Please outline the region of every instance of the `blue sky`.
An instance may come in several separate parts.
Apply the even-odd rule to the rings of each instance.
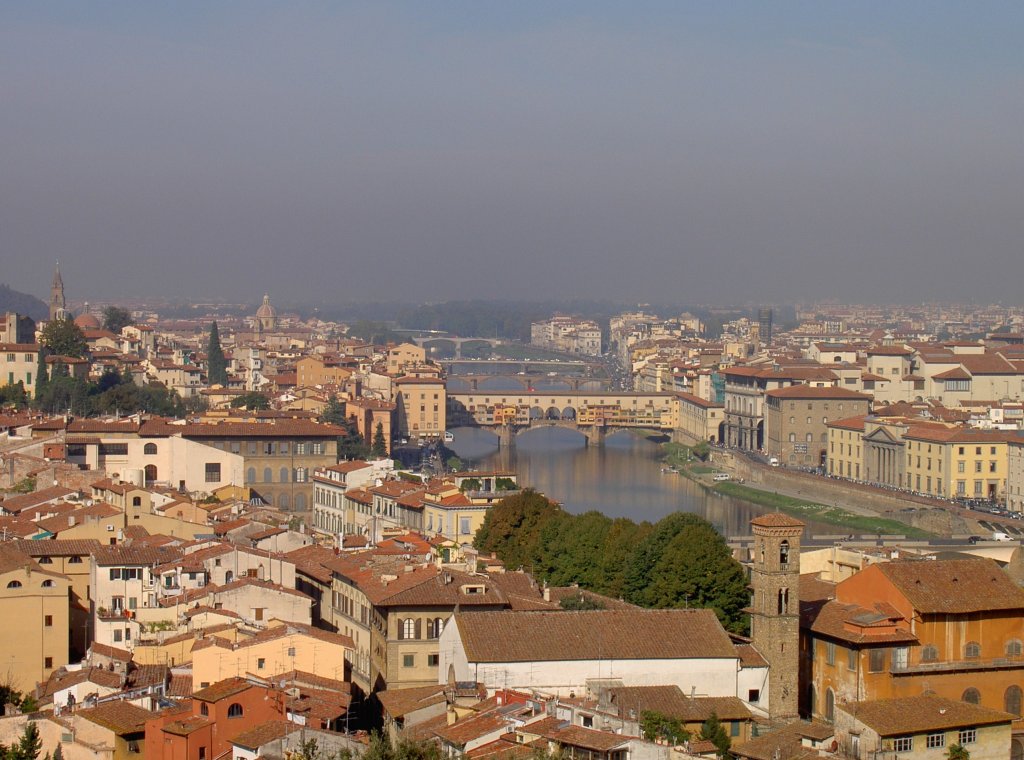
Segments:
[[[19,289],[45,293],[53,260],[60,258],[71,297],[116,297],[118,293],[254,299],[268,289],[278,302],[572,296],[635,301],[790,301],[824,297],[872,300],[1015,299],[1023,271],[1024,63],[1020,49],[1024,5],[1017,3],[210,3],[11,3],[0,4],[0,257],[4,280]]]

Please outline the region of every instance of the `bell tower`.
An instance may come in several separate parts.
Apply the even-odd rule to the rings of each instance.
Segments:
[[[67,316],[63,282],[61,276],[58,262],[55,267],[51,288],[49,308],[49,321],[63,319]]]
[[[805,524],[780,512],[755,517],[751,522],[754,541],[751,571],[752,598],[750,623],[752,643],[769,664],[769,716],[772,722],[798,718],[799,638],[799,559],[800,541]]]

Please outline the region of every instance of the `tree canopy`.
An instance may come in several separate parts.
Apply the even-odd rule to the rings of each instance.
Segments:
[[[65,366],[59,364],[54,367],[53,377],[47,382],[37,385],[36,394],[32,401],[32,407],[48,413],[60,413],[68,410],[79,416],[90,416],[100,414],[147,412],[164,416],[181,416],[186,407],[175,391],[159,385],[139,386],[118,372],[108,371],[95,382],[69,376]]]
[[[47,347],[49,353],[78,358],[85,357],[88,345],[81,329],[69,317],[48,322],[41,332],[42,343]]]
[[[383,457],[387,455],[387,444],[383,430],[383,426],[382,422],[378,422],[374,435],[371,448],[373,455],[377,457]]]
[[[267,396],[257,391],[252,391],[236,397],[230,403],[230,408],[244,408],[249,411],[258,410],[264,410],[269,408],[270,404]]]
[[[133,324],[133,320],[129,311],[123,308],[115,306],[108,306],[103,309],[103,328],[115,334],[120,334],[121,330],[125,327]]]
[[[526,567],[539,579],[558,586],[576,583],[582,588],[651,608],[707,607],[714,610],[727,631],[743,632],[748,621],[742,611],[749,601],[745,573],[713,526],[698,516],[680,512],[669,515],[656,523],[636,523],[624,518],[613,519],[595,511],[573,516],[535,491],[527,489],[501,500],[489,511],[476,537],[475,545],[482,551],[493,551],[511,568]]]
[[[227,368],[227,361],[220,342],[218,326],[215,320],[210,328],[207,346],[207,370],[208,380],[210,384],[226,385],[228,381]]]

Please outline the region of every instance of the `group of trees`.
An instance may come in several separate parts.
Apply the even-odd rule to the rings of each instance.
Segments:
[[[176,392],[162,386],[148,385],[138,386],[127,373],[123,375],[113,370],[105,372],[96,382],[69,376],[66,365],[56,363],[49,379],[42,375],[38,375],[35,396],[31,401],[32,407],[51,414],[63,413],[69,410],[77,416],[89,416],[115,413],[128,414],[143,412],[174,417],[182,415],[190,408]]]
[[[493,551],[511,568],[521,567],[531,570],[535,577],[557,586],[577,583],[583,588],[649,608],[707,607],[714,610],[727,631],[744,632],[748,623],[742,610],[749,602],[746,577],[740,564],[734,560],[722,536],[704,519],[689,513],[674,513],[653,524],[646,522],[636,523],[625,518],[611,518],[595,511],[573,516],[535,491],[526,490],[499,501],[489,512],[476,537],[475,544],[481,551]]]
[[[366,442],[365,437],[359,432],[357,420],[354,416],[346,416],[345,403],[336,397],[331,397],[321,415],[322,421],[344,428],[345,432],[338,437],[338,459],[366,459],[372,457],[380,458],[387,456],[388,449],[382,423],[378,422],[370,444]]]

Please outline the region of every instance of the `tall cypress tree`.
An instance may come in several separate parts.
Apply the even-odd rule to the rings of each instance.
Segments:
[[[207,350],[207,360],[208,378],[211,385],[215,384],[226,385],[228,380],[227,371],[227,361],[220,343],[218,326],[215,320],[211,325]]]
[[[46,359],[47,351],[44,345],[40,345],[38,350],[36,375],[35,380],[34,399],[39,399],[45,391],[49,379]]]
[[[383,457],[387,455],[387,446],[382,423],[378,421],[372,443],[372,454],[378,457]]]

